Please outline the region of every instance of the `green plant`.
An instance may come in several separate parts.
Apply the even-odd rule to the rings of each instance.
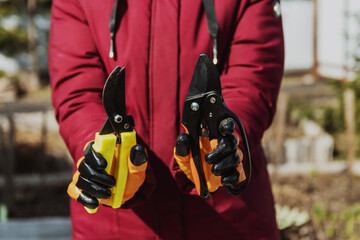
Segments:
[[[27,35],[25,29],[17,29],[7,30],[4,28],[0,27],[0,52],[8,56],[12,56],[17,53],[27,51],[28,47],[27,46]]]
[[[27,34],[25,26],[15,26],[11,29],[7,29],[3,24],[3,20],[8,18],[14,15],[25,15],[25,2],[21,1],[0,1],[0,52],[8,56],[11,56],[17,53],[22,52],[27,50]]]
[[[342,239],[347,240],[358,239],[360,236],[360,224],[359,226],[360,218],[360,204],[355,204],[346,208],[342,210],[333,210],[331,209],[323,203],[317,202],[313,204],[312,219],[317,228],[322,228],[328,238],[333,239]]]
[[[343,106],[340,104],[341,105],[337,108],[329,108],[325,109],[324,116],[322,124],[323,129],[327,132],[331,134],[335,134],[345,130],[344,116],[343,111]],[[342,102],[342,100],[339,101]]]
[[[276,217],[279,229],[282,230],[289,227],[294,225],[298,227],[303,225],[309,221],[310,220],[309,215],[306,211],[301,211],[297,208],[291,208],[288,206],[282,206],[277,204],[275,205],[276,213]]]
[[[0,52],[8,56],[13,56],[18,53],[28,51],[28,44],[27,25],[26,27],[27,19],[27,10],[26,1],[18,1],[7,0],[3,1],[0,1]],[[37,0],[37,10],[36,10],[38,14],[48,15],[50,10],[51,2],[50,0]],[[8,18],[11,16],[16,16],[20,17],[20,24],[10,29],[6,28],[3,24],[3,20]]]
[[[320,223],[325,220],[328,213],[326,207],[321,203],[316,202],[313,206],[313,210],[312,208],[313,214],[313,218],[314,222],[319,224]]]
[[[8,76],[7,75],[4,71],[0,70],[0,78],[4,77]]]

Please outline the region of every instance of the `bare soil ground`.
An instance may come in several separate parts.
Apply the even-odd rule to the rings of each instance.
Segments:
[[[333,175],[321,175],[314,173],[308,175],[296,176],[278,177],[272,180],[273,184],[273,191],[276,202],[281,205],[286,205],[294,208],[295,207],[308,213],[310,217],[310,221],[305,225],[298,227],[293,226],[281,231],[283,239],[360,239],[359,213],[358,213],[360,194],[360,179],[357,177],[349,177],[346,172]]]

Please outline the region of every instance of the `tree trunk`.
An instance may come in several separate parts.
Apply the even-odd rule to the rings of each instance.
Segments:
[[[285,93],[280,93],[278,99],[277,106],[277,110],[274,121],[274,139],[275,145],[274,152],[272,152],[271,157],[271,161],[274,165],[274,169],[273,178],[276,178],[278,173],[278,168],[280,164],[281,157],[285,138],[286,128],[287,111],[288,107],[288,95]]]
[[[28,35],[29,54],[30,60],[30,75],[28,81],[26,85],[28,91],[31,91],[39,89],[40,85],[39,68],[39,57],[36,50],[37,46],[38,39],[38,35],[37,28],[35,22],[37,0],[27,0],[28,23],[27,29]]]
[[[355,134],[355,94],[353,89],[347,88],[344,92],[344,109],[345,121],[347,136],[347,169],[350,182],[350,189],[352,186],[353,171],[353,167],[355,156],[355,139],[356,141]]]

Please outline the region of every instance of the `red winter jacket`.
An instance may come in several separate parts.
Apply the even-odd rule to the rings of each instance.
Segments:
[[[218,48],[219,66],[225,103],[242,120],[248,136],[253,162],[252,178],[246,191],[239,197],[230,196],[222,187],[208,200],[198,197],[193,185],[178,168],[174,162],[173,151],[177,135],[183,130],[180,123],[182,107],[199,53],[206,53],[211,56],[213,43],[208,31],[207,20],[201,0],[119,0],[118,23],[115,39],[116,60],[109,58],[110,36],[108,27],[114,0],[53,0],[49,53],[49,63],[54,106],[61,133],[74,159],[80,159],[85,143],[93,139],[95,132],[99,131],[106,117],[102,104],[101,93],[107,76],[117,65],[126,67],[126,99],[128,113],[134,117],[139,142],[145,145],[149,151],[149,164],[154,175],[149,174],[140,192],[121,209],[113,209],[101,206],[96,214],[90,215],[76,201],[71,201],[71,212],[73,239],[164,239],[168,240],[193,239],[279,239],[275,220],[274,205],[264,154],[259,143],[264,131],[272,121],[283,69],[283,42],[281,18],[276,18],[273,11],[273,0],[215,0],[215,8],[219,25]]]

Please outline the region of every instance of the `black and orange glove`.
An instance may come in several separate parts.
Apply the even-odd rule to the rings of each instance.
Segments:
[[[84,156],[80,158],[77,164],[77,170],[73,176],[72,181],[69,185],[67,191],[69,196],[86,207],[89,213],[94,213],[99,205],[99,202],[105,205],[112,206],[109,200],[114,189],[110,189],[115,186],[116,180],[113,176],[114,169],[112,168],[109,173],[106,172],[107,162],[101,155],[94,150],[92,141],[84,147]],[[133,197],[143,183],[144,183],[147,166],[147,159],[148,157],[146,149],[141,145],[136,145],[131,148],[130,155],[128,161],[128,174],[125,188],[122,199],[122,204]],[[119,157],[115,153],[114,158]]]
[[[199,136],[200,155],[204,173],[208,189],[212,193],[222,186],[230,186],[234,187],[237,184],[245,180],[246,178],[242,164],[243,154],[239,147],[239,138],[235,132],[235,123],[233,119],[229,118],[220,123],[220,132],[224,135],[220,138],[211,140],[207,137]],[[178,136],[175,149],[174,150],[175,154],[174,155],[179,167],[187,177],[190,180],[196,185],[197,185],[194,179],[199,179],[195,175],[197,172],[191,155],[189,134],[183,133]]]

